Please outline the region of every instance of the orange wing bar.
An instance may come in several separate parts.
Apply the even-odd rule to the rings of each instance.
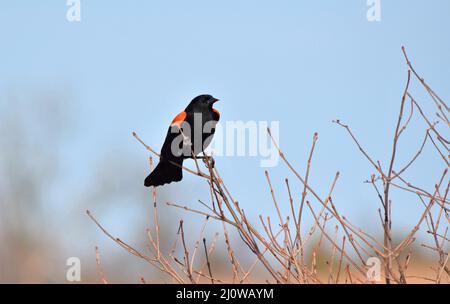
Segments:
[[[182,121],[183,122],[186,119],[187,113],[183,111],[184,112],[179,113],[173,120],[171,125],[180,125]]]

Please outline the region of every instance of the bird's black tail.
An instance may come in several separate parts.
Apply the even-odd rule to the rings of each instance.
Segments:
[[[159,186],[173,182],[177,182],[182,180],[182,167],[183,159],[180,158],[171,162],[167,160],[161,159],[157,166],[145,180],[144,184],[147,188],[153,186],[155,187]]]

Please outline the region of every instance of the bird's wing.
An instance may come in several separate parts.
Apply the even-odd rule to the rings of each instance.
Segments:
[[[180,125],[184,120],[185,122],[186,116],[187,118],[187,113],[184,111],[180,113],[173,119],[173,120],[171,124],[171,126],[176,125]]]
[[[172,144],[173,140],[180,136],[180,128],[182,123],[186,120],[187,114],[186,112],[181,112],[174,118],[167,132],[167,133],[163,146],[161,150],[161,156],[165,158],[171,160],[173,160],[178,157],[173,155],[172,146]],[[172,128],[174,127],[179,127],[177,128]]]

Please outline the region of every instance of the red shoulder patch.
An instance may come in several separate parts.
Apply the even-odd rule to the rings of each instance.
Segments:
[[[179,113],[173,120],[171,125],[178,125],[186,119],[187,113],[183,111],[184,112]]]
[[[220,119],[220,113],[217,109],[213,108],[213,112],[217,114]]]

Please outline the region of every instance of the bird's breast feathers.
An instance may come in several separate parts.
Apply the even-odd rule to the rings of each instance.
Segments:
[[[213,111],[216,115],[218,121],[220,118],[220,113],[217,109],[213,108]]]

